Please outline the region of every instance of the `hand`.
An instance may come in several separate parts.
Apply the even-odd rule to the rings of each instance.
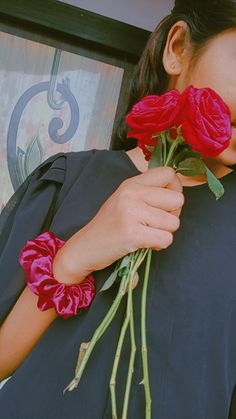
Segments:
[[[135,289],[137,287],[139,280],[139,275],[137,271],[136,271],[134,275],[134,279],[132,289]],[[129,283],[128,283],[126,288],[125,291],[126,292],[128,293],[129,289]]]
[[[135,251],[140,248],[150,248],[157,251],[167,248],[173,241],[173,234],[180,226],[179,218],[184,201],[183,188],[179,179],[174,170],[169,167],[150,168],[144,173],[125,180],[105,202],[91,221],[71,237],[59,251],[54,261],[54,273],[57,279],[64,283],[63,278],[69,278],[68,283],[79,283],[90,273],[104,268],[131,252]]]

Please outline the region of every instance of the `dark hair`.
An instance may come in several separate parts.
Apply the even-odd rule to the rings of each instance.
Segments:
[[[190,39],[193,50],[192,60],[195,61],[200,54],[202,50],[213,37],[226,30],[232,28],[236,28],[236,0],[176,0],[175,5],[171,13],[164,18],[150,36],[142,55],[134,71],[130,86],[127,107],[115,133],[112,141],[113,149],[123,149],[127,150],[136,147],[137,143],[135,139],[126,140],[127,130],[127,126],[125,122],[125,116],[136,102],[141,99],[144,95],[151,94],[161,94],[165,92],[168,85],[169,77],[164,68],[162,61],[163,54],[169,32],[171,28],[177,21],[182,20],[186,22],[188,26]]]

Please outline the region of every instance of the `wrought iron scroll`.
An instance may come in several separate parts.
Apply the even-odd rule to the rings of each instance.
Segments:
[[[38,164],[43,157],[42,147],[38,135],[33,138],[26,151],[22,150],[17,144],[18,130],[22,115],[26,107],[35,96],[47,91],[47,103],[50,108],[54,110],[60,110],[64,107],[65,103],[69,104],[71,115],[69,126],[63,134],[57,133],[63,126],[63,120],[58,117],[54,117],[50,122],[48,128],[49,139],[58,144],[64,144],[71,140],[77,130],[79,123],[79,106],[76,99],[71,90],[69,84],[69,78],[62,79],[62,82],[57,82],[58,72],[61,55],[61,50],[56,49],[54,55],[51,73],[49,81],[37,83],[25,91],[18,100],[13,110],[10,120],[7,136],[7,161],[10,178],[15,191],[28,175],[33,168],[30,162],[30,158],[33,154],[38,156]],[[56,102],[56,93],[60,93],[60,99]]]

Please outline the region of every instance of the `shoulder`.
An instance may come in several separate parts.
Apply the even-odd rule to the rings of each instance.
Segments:
[[[87,150],[71,152],[60,152],[50,156],[44,160],[41,164],[37,166],[35,170],[31,173],[30,178],[37,178],[41,180],[56,181],[63,183],[65,180],[65,178],[73,174],[78,175],[79,173],[87,164],[94,156],[97,150],[93,149],[91,150]]]
[[[90,149],[88,150],[74,151],[63,153],[61,152],[51,156],[35,169],[35,172],[31,176],[35,175],[37,179],[48,181],[53,181],[70,184],[72,183],[84,172],[89,175],[97,171],[103,170],[107,167],[111,168],[113,167],[123,171],[123,165],[127,163],[123,156],[125,154],[123,150],[95,149]]]
[[[66,169],[67,175],[72,175],[74,174],[78,176],[84,169],[95,171],[100,169],[104,167],[104,165],[116,166],[119,161],[122,160],[120,156],[122,152],[121,150],[97,149],[89,149],[91,150],[86,150],[75,152],[69,152],[65,154],[66,160]]]

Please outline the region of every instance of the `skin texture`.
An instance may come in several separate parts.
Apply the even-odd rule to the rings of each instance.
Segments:
[[[137,147],[127,153],[134,163],[142,173],[124,181],[102,206],[94,218],[79,231],[74,234],[59,251],[54,259],[53,268],[54,275],[57,280],[69,284],[80,282],[90,273],[104,268],[128,253],[142,247],[151,248],[157,251],[167,248],[173,241],[174,233],[180,226],[180,213],[185,200],[182,191],[183,185],[190,186],[206,182],[204,175],[188,178],[176,173],[170,168],[158,168],[147,170],[147,163],[141,150]],[[209,42],[194,65],[191,60],[192,48],[189,38],[187,24],[180,20],[170,29],[163,56],[163,64],[169,76],[169,84],[168,89],[177,88],[181,93],[190,83],[197,87],[211,87],[220,94],[229,107],[232,115],[232,120],[236,122],[236,29],[224,32],[217,36]],[[15,305],[4,322],[0,329],[0,380],[9,376],[23,361],[56,317],[55,309],[51,309],[41,313],[37,307],[37,297],[25,288]],[[225,166],[236,163],[236,129],[233,129],[230,147],[215,159],[207,159],[206,163],[215,174],[219,178],[229,173],[231,169]],[[104,231],[110,231],[108,237],[104,236]]]

